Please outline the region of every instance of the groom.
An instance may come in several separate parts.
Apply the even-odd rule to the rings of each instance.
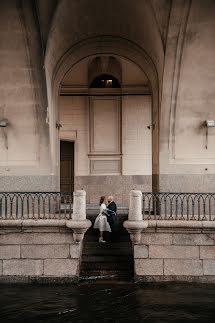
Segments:
[[[115,226],[116,216],[117,208],[116,204],[113,200],[113,196],[108,196],[108,202],[107,209],[108,213],[107,220],[111,228],[113,239],[115,236]]]

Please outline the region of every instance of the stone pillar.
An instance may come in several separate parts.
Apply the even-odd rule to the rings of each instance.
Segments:
[[[86,192],[83,190],[78,190],[73,193],[73,210],[72,219],[67,221],[66,222],[66,226],[72,229],[73,231],[73,237],[75,242],[80,242],[83,240],[84,236],[85,233],[92,224],[90,220],[86,219]]]
[[[142,192],[137,190],[132,190],[129,195],[130,195],[129,211],[128,220],[131,221],[139,221],[143,219],[142,210]]]
[[[78,190],[73,193],[73,212],[72,219],[75,220],[86,220],[86,192],[83,190]]]
[[[141,239],[141,233],[143,229],[147,228],[148,224],[147,221],[143,221],[142,206],[142,192],[137,190],[132,190],[130,193],[130,198],[129,211],[128,220],[123,223],[123,225],[127,230],[130,234],[131,241],[135,244],[139,244]]]

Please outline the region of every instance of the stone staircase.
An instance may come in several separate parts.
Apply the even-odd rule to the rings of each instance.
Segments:
[[[80,275],[80,279],[102,279],[119,280],[128,281],[132,279],[133,275],[133,255],[132,244],[129,235],[126,230],[123,226],[123,222],[127,219],[127,215],[118,215],[117,217],[116,228],[117,232],[114,241],[111,241],[111,237],[110,233],[105,233],[104,238],[107,242],[105,243],[98,243],[99,231],[94,229],[91,227],[87,232],[84,239],[83,246],[82,258]],[[94,223],[96,216],[94,215],[89,215],[86,217]]]

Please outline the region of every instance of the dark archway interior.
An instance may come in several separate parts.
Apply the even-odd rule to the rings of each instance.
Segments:
[[[119,82],[116,78],[111,75],[107,74],[103,74],[98,76],[91,82],[90,87],[91,88],[119,88],[121,87]]]

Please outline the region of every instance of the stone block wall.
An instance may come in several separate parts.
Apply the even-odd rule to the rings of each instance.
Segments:
[[[158,229],[148,229],[142,233],[140,244],[134,246],[134,256],[135,276],[136,280],[151,281],[174,281],[178,280],[185,281],[195,281],[210,282],[215,281],[215,233],[211,230],[204,230],[196,229],[192,230],[186,229]]]
[[[10,227],[12,228],[0,228],[0,282],[21,281],[42,280],[44,281],[49,280],[66,279],[71,281],[75,280],[79,275],[80,263],[80,259],[82,244],[74,243],[71,229],[60,227],[40,227],[16,228]]]

